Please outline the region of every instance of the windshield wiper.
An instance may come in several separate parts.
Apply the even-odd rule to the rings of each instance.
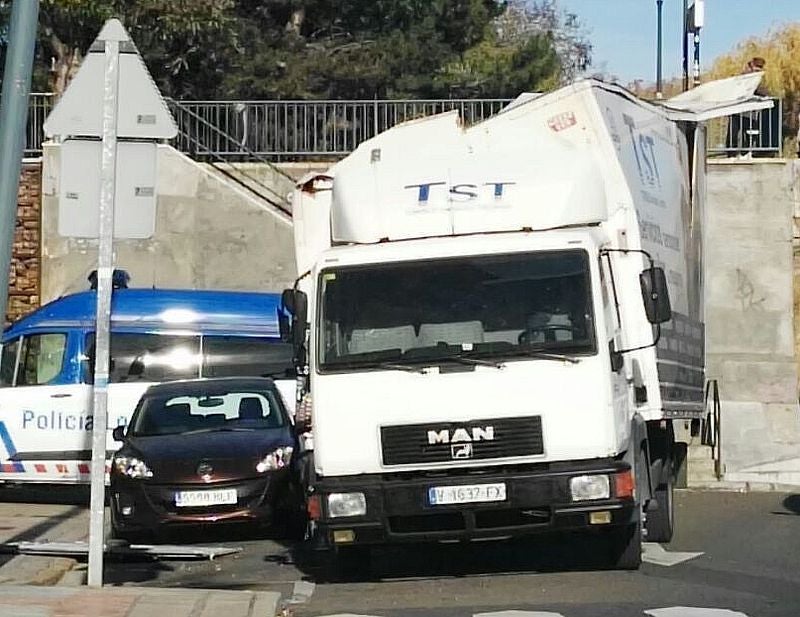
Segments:
[[[380,362],[373,365],[379,368],[390,370],[397,370],[424,374],[428,372],[426,367],[412,364],[406,364],[390,362]]]
[[[438,361],[453,361],[465,364],[471,365],[486,366],[502,370],[506,366],[504,362],[497,361],[486,359],[477,358],[469,356],[459,355],[454,355],[443,358]]]
[[[172,434],[184,434],[182,435],[196,434],[208,432],[248,432],[257,430],[253,428],[233,427],[226,427],[216,427],[202,428],[182,433],[169,433]]]
[[[579,363],[579,359],[568,355],[545,351],[545,350],[533,348],[523,348],[521,347],[514,351],[514,355],[523,355],[537,358],[554,360],[559,361],[565,361],[574,364]]]

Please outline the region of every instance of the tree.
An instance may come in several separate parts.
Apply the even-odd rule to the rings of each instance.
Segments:
[[[763,84],[769,95],[783,99],[784,150],[787,154],[796,152],[795,140],[798,133],[798,113],[800,113],[800,23],[791,23],[770,30],[764,37],[753,37],[741,42],[729,53],[720,57],[715,61],[708,77],[713,80],[741,73],[746,63],[754,57],[763,57],[766,61]]]
[[[41,0],[40,13],[39,61],[35,77],[37,86],[60,94],[77,71],[83,56],[105,21],[112,17],[120,17],[131,34],[159,87],[166,95],[189,97],[203,95],[217,88],[224,75],[226,57],[235,46],[235,30],[229,15],[234,0]]]

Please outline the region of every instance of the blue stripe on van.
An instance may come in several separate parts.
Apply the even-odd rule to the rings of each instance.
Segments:
[[[12,459],[17,453],[16,448],[6,427],[4,422],[0,420],[0,440],[2,440],[4,446],[8,453],[9,459]],[[17,461],[12,461],[12,467],[14,472],[24,472],[25,470],[23,465]]]

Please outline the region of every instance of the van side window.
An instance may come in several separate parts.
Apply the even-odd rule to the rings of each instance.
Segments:
[[[198,336],[126,333],[111,333],[110,370],[109,378],[111,383],[150,381],[158,382],[199,377],[200,345]],[[93,333],[87,337],[88,360],[85,381],[90,384],[93,379],[95,347]]]
[[[66,346],[66,335],[62,333],[50,333],[46,334],[37,334],[23,337],[19,371],[17,377],[17,386],[47,384],[59,375],[63,364]]]
[[[293,354],[292,346],[274,339],[270,340],[252,337],[220,336],[203,336],[203,377],[252,376],[269,376],[277,379],[286,378],[294,378],[295,374],[292,358]]]
[[[19,338],[6,343],[2,346],[2,354],[0,354],[0,387],[5,387],[13,385],[14,374],[16,361],[17,351],[19,344]]]

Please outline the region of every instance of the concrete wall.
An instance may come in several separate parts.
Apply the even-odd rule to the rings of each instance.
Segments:
[[[800,422],[793,308],[793,213],[797,184],[797,161],[765,160],[721,161],[709,165],[708,202],[706,233],[706,276],[707,378],[719,380],[722,403],[722,451],[726,480],[800,483]]]
[[[291,222],[289,217],[206,165],[196,163],[167,145],[158,148],[158,175],[156,224],[154,237],[144,240],[119,240],[115,242],[115,265],[130,272],[133,286],[143,287],[281,291],[296,278]],[[97,241],[58,236],[58,178],[60,147],[54,144],[45,146],[43,160],[42,237],[42,303],[64,294],[88,288],[86,278],[96,265]],[[287,186],[276,189],[285,195]]]

